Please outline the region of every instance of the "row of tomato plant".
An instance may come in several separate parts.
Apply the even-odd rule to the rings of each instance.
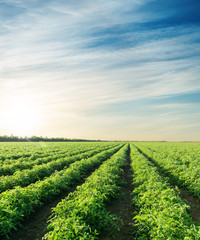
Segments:
[[[43,142],[0,142],[0,164],[4,162],[8,162],[9,164],[16,161],[24,158],[28,158],[30,160],[36,160],[41,157],[43,156],[47,156],[64,152],[69,152],[74,150],[75,149],[80,150],[84,148],[87,148],[92,147],[96,145],[103,145],[112,144],[114,143],[104,142],[100,142],[96,143],[92,142]]]
[[[174,152],[174,148],[170,145],[152,144],[148,147],[144,144],[136,144],[148,157],[150,157],[153,162],[162,169],[163,173],[171,179],[174,183],[187,189],[193,195],[200,199],[200,163],[199,154],[200,146],[195,143],[192,153],[190,148],[184,148],[185,143],[183,146],[178,148]]]
[[[23,148],[22,147],[22,152],[20,154],[11,156],[2,151],[3,154],[1,154],[0,159],[0,164],[11,164],[17,162],[24,161],[24,159],[28,159],[29,161],[38,160],[36,159],[41,158],[51,156],[54,154],[57,154],[63,151],[59,149],[54,149],[48,148],[48,152],[47,149],[42,152],[43,151],[37,152],[39,151],[34,150],[30,153],[25,153]],[[20,147],[19,145],[19,149],[21,149]]]
[[[55,160],[59,158],[65,157],[67,155],[64,153],[59,153],[51,155],[50,154],[47,156],[45,155],[41,156],[35,160],[31,160],[28,158],[21,158],[16,160],[16,161],[9,163],[5,162],[5,163],[1,165],[0,172],[0,176],[11,175],[18,171],[26,169],[30,169],[34,166],[50,162],[50,161]]]
[[[31,157],[34,151],[35,152],[40,152],[40,150],[37,145],[37,148],[36,145],[31,143],[26,143],[10,142],[1,142],[0,145],[0,151],[1,153],[0,158],[0,162],[6,160],[14,160],[23,157]]]
[[[1,142],[0,145],[0,153],[1,151],[0,159],[0,163],[5,162],[11,163],[22,158],[28,158],[32,160],[39,158],[41,155],[44,156],[48,156],[50,152],[51,153],[57,153],[61,150],[59,146],[57,144],[53,143],[54,144],[50,143],[38,143],[26,142],[21,143],[17,142]]]
[[[57,160],[53,160],[47,163],[46,163],[39,165],[34,166],[32,169],[27,169],[20,171],[16,171],[13,175],[9,175],[0,177],[0,193],[7,190],[7,189],[11,189],[15,187],[15,186],[19,186],[24,187],[29,185],[30,184],[49,176],[55,171],[59,171],[67,167],[72,163],[76,161],[78,161],[84,158],[92,157],[94,155],[104,150],[111,148],[111,146],[110,146],[106,148],[104,147],[103,149],[101,148],[91,151],[86,151],[86,149],[84,153],[81,154],[81,153],[71,157],[58,158]]]
[[[116,153],[108,160],[101,165],[92,175],[87,178],[85,183],[77,187],[76,191],[69,194],[67,198],[62,200],[53,210],[53,214],[48,227],[49,231],[44,237],[43,239],[53,240],[60,239],[80,239],[85,240],[98,239],[98,236],[101,231],[107,231],[113,228],[118,228],[118,223],[116,215],[112,214],[106,210],[106,202],[112,197],[114,197],[120,188],[122,179],[123,169],[126,163],[128,144],[127,144]]]
[[[64,191],[69,190],[70,186],[71,186],[80,180],[85,174],[89,172],[93,169],[111,156],[121,148],[123,144],[119,144],[119,145],[111,149],[103,151],[90,158],[86,158],[71,164],[68,168],[55,173],[50,176],[42,181],[38,181],[35,183],[23,188],[18,186],[14,189],[8,190],[0,194],[0,234],[7,234],[18,225],[19,225],[23,218],[29,215],[34,212],[36,208],[42,205],[46,202],[51,200],[55,196]]]
[[[136,210],[134,220],[138,230],[138,234],[137,239],[140,240],[153,239],[158,240],[196,240],[200,239],[200,228],[197,223],[194,223],[190,214],[188,211],[190,207],[179,197],[179,190],[172,188],[165,178],[160,175],[156,166],[153,165],[144,155],[139,152],[137,148],[131,145],[131,165],[133,173],[133,184],[134,188],[133,193],[133,202],[136,207]]]
[[[86,152],[86,151],[94,149],[108,145],[109,144],[99,145],[87,145],[79,144],[75,145],[71,145],[71,147],[64,148],[65,144],[62,149],[62,150],[56,152],[56,154],[54,150],[52,153],[50,146],[48,148],[50,152],[48,156],[45,152],[43,156],[42,153],[37,159],[27,158],[22,158],[18,159],[13,162],[8,163],[4,160],[4,164],[1,165],[0,172],[0,176],[5,175],[11,175],[18,170],[29,169],[30,169],[34,166],[50,162],[50,161],[55,160],[60,158],[69,157],[77,154]]]
[[[146,150],[149,150],[155,154],[163,152],[162,153],[162,157],[165,158],[169,158],[173,161],[174,161],[179,165],[188,165],[186,166],[195,165],[200,165],[200,144],[198,143],[158,143],[153,142],[155,143],[150,142],[152,143],[136,143],[137,146],[142,148]]]

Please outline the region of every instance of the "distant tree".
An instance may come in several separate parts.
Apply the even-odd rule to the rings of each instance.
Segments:
[[[102,140],[94,140],[80,139],[76,139],[60,138],[51,138],[45,137],[39,136],[41,137],[36,136],[28,137],[21,137],[10,135],[12,136],[2,135],[4,136],[0,136],[0,142],[99,142]]]

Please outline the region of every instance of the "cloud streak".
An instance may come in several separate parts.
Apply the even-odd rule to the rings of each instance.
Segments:
[[[147,102],[154,98],[158,98],[196,92],[200,92],[200,84],[199,80],[200,70],[199,66],[200,58],[200,43],[198,17],[195,22],[194,16],[186,22],[185,16],[195,9],[185,11],[186,1],[183,9],[175,6],[171,10],[171,3],[157,12],[157,8],[162,4],[157,1],[129,1],[125,4],[121,1],[50,1],[36,1],[11,0],[7,1],[0,1],[0,9],[9,12],[12,8],[13,14],[1,17],[0,45],[2,50],[0,58],[0,102],[13,101],[20,96],[24,96],[24,100],[31,97],[40,110],[46,114],[46,118],[55,119],[54,112],[57,118],[70,122],[68,126],[73,126],[70,119],[74,119],[81,125],[79,129],[86,128],[85,132],[81,130],[83,138],[89,129],[89,125],[83,118],[88,120],[94,114],[102,120],[102,114],[105,118],[104,133],[109,129],[106,125],[107,117],[107,109],[114,113],[115,117],[121,119],[121,110],[120,103],[130,102],[134,106],[137,102],[143,110],[148,104],[143,101]],[[132,113],[126,116],[132,120],[142,118],[143,124],[146,125],[145,113],[138,112],[138,118]],[[178,16],[182,16],[184,21],[177,23]],[[100,120],[95,119],[97,128]],[[113,105],[119,105],[119,109],[114,108]],[[115,129],[119,124],[117,119]],[[61,130],[58,130],[58,135],[61,135]],[[73,138],[73,130],[70,134]],[[119,133],[120,138],[124,135]]]

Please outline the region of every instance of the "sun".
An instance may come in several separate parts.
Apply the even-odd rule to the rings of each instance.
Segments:
[[[18,102],[7,108],[5,112],[3,117],[4,119],[4,124],[7,130],[8,131],[12,134],[21,135],[28,135],[33,129],[37,127],[38,122],[39,118],[39,112],[37,112],[35,108],[32,105],[25,102]]]

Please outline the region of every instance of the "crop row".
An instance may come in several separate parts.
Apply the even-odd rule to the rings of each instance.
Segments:
[[[33,161],[38,159],[41,158],[51,156],[55,154],[58,154],[63,152],[59,150],[57,150],[57,151],[49,149],[47,150],[49,151],[39,152],[33,152],[29,154],[25,153],[18,155],[17,154],[14,158],[12,155],[10,156],[4,153],[4,155],[2,154],[0,158],[0,165],[12,164],[16,162],[20,162],[25,160],[26,158],[29,161]]]
[[[13,161],[17,160],[21,158],[27,158],[36,159],[40,157],[40,155],[44,155],[48,156],[50,152],[51,153],[57,153],[60,151],[60,147],[58,147],[58,145],[53,143],[49,144],[34,143],[28,142],[29,143],[22,142],[24,143],[11,142],[13,143],[5,142],[7,143],[1,142],[0,147],[1,154],[0,158],[0,162],[3,161],[8,160]]]
[[[69,142],[66,143],[62,142],[48,142],[44,143],[40,142],[29,142],[25,143],[25,142],[21,143],[13,142],[1,142],[0,145],[0,165],[4,162],[8,162],[9,164],[16,161],[21,159],[26,158],[29,160],[35,160],[39,158],[44,156],[47,157],[50,155],[69,152],[76,150],[87,149],[92,148],[96,146],[110,145],[117,144],[115,143],[102,142],[98,143],[81,142],[83,143]]]
[[[39,181],[24,188],[18,187],[14,189],[6,191],[0,194],[0,234],[7,234],[19,224],[23,218],[29,215],[38,207],[42,205],[53,197],[64,191],[68,190],[70,186],[78,181],[87,173],[93,169],[111,156],[121,148],[123,144],[121,144],[116,147],[109,150],[104,151],[90,158],[82,159],[81,161],[77,161],[69,166],[70,167],[59,172],[56,172],[49,177],[42,181]]]
[[[61,153],[57,154],[52,155],[54,156],[48,155],[50,156],[43,155],[45,156],[39,156],[41,157],[36,159],[38,160],[30,160],[29,158],[25,158],[19,159],[16,161],[10,163],[10,164],[6,162],[6,163],[1,165],[0,172],[0,176],[7,175],[11,175],[18,170],[29,169],[36,165],[38,165],[50,162],[50,161],[55,160],[59,158],[65,157],[67,155],[64,153]]]
[[[162,152],[163,157],[169,158],[174,161],[178,161],[176,162],[180,164],[191,165],[200,165],[200,144],[198,143],[136,143],[136,146],[149,150],[155,154]]]
[[[158,167],[163,168],[162,169],[166,176],[169,176],[174,182],[174,183],[187,189],[192,194],[200,199],[200,164],[199,160],[194,159],[192,160],[189,154],[185,154],[185,156],[177,154],[172,157],[173,153],[168,149],[164,148],[164,149],[161,147],[154,151],[153,144],[151,148],[147,148],[143,145],[138,144],[140,145],[137,145],[144,153],[153,160]],[[195,154],[196,158],[198,158],[199,157],[197,153],[192,153]]]
[[[108,160],[101,165],[91,176],[87,178],[85,183],[78,187],[75,192],[69,194],[67,198],[63,200],[54,208],[52,217],[48,228],[50,231],[45,235],[44,239],[52,240],[61,239],[81,239],[83,240],[96,239],[99,234],[102,230],[108,230],[112,227],[117,227],[116,222],[116,216],[110,213],[106,209],[105,204],[110,198],[115,196],[120,187],[120,184],[124,167],[126,163],[128,144],[126,144],[121,150],[116,153]]]
[[[29,169],[36,165],[38,165],[50,162],[50,161],[65,157],[69,157],[80,153],[83,153],[89,150],[93,150],[92,149],[104,147],[104,145],[102,146],[90,146],[92,145],[81,147],[83,145],[73,146],[75,147],[66,149],[64,147],[59,153],[55,153],[55,152],[51,155],[47,156],[47,154],[41,155],[40,154],[40,158],[35,159],[35,157],[33,161],[31,158],[27,158],[17,159],[16,161],[9,163],[11,164],[6,163],[2,165],[1,164],[0,172],[0,176],[5,175],[10,175],[14,173],[14,172],[18,170]]]
[[[98,150],[88,151],[82,154],[78,154],[72,157],[67,157],[55,160],[48,163],[34,166],[32,169],[28,169],[20,171],[16,171],[13,175],[9,175],[0,177],[0,193],[8,189],[10,189],[16,186],[19,186],[24,187],[30,184],[49,176],[55,171],[59,171],[63,169],[64,167],[68,167],[72,162],[78,161],[82,159],[91,157],[96,154],[102,151],[103,150],[101,149],[96,149]],[[106,150],[106,148],[103,149],[104,150]]]
[[[175,240],[179,239],[181,240],[192,239],[196,240],[200,238],[200,228],[193,223],[191,216],[188,212],[189,207],[179,196],[179,190],[171,188],[170,184],[159,174],[157,168],[142,154],[131,144],[131,165],[133,172],[133,184],[134,188],[133,193],[133,202],[135,206],[137,206],[136,214],[134,218],[139,232],[137,239],[144,239]]]

